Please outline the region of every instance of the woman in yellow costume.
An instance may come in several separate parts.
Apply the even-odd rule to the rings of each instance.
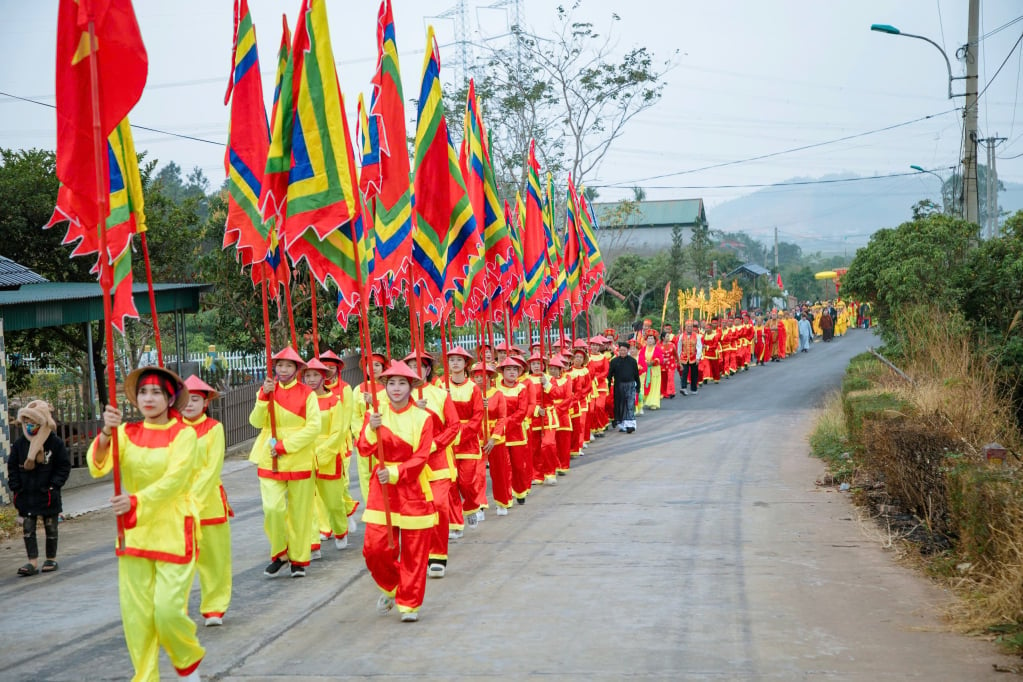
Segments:
[[[87,459],[91,475],[98,479],[113,470],[112,444],[116,428],[116,453],[123,491],[109,500],[123,534],[117,542],[119,598],[125,639],[135,671],[133,681],[159,680],[159,651],[162,646],[181,679],[199,681],[197,669],[205,653],[196,636],[196,626],[187,613],[188,599],[195,573],[199,524],[198,505],[192,491],[199,464],[196,430],[184,424],[179,412],[190,397],[181,378],[164,368],[148,367],[135,370],[124,379],[125,397],[140,410],[144,421],[124,424],[120,410],[108,405],[104,411],[102,431],[90,446]]]
[[[232,589],[230,517],[234,515],[228,503],[221,477],[225,453],[225,436],[222,424],[206,415],[210,400],[219,396],[218,392],[195,375],[184,381],[190,397],[182,411],[185,423],[195,429],[198,438],[199,468],[193,488],[200,510],[201,535],[199,539],[199,555],[197,567],[201,592],[200,610],[207,626],[223,625],[223,617],[230,603]]]
[[[638,363],[643,384],[642,388],[643,392],[642,404],[647,410],[660,410],[661,394],[661,367],[663,363],[663,353],[656,330],[649,330],[645,335],[645,345],[639,352]]]

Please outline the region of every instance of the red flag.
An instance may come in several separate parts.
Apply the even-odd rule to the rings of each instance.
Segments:
[[[780,274],[781,273],[778,273],[777,278],[777,285],[779,289],[784,289],[783,284],[782,278]]]
[[[99,175],[104,186],[98,187],[94,151],[92,84],[91,68],[95,66],[98,83],[101,138],[104,142],[140,98],[147,76],[148,62],[146,52],[130,0],[59,0],[56,63],[57,176],[70,192],[71,208],[84,224],[95,227],[100,221],[99,197],[109,194],[109,161],[104,153]],[[95,42],[90,43],[89,26],[94,30]]]

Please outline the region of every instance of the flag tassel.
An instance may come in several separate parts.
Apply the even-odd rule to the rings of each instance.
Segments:
[[[287,313],[291,338],[292,347],[297,351],[298,347],[296,329],[292,304],[292,299],[290,283],[290,272],[289,276],[284,278],[284,286],[285,306]]]
[[[309,275],[311,306],[311,314],[312,322],[311,326],[314,357],[319,357],[319,341],[318,330],[316,282],[313,272],[310,269]]]

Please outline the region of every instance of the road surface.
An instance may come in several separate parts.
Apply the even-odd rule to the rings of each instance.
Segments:
[[[507,517],[492,516],[451,548],[447,578],[430,581],[419,623],[407,624],[374,613],[378,593],[360,557],[361,531],[348,550],[337,551],[328,543],[306,579],[265,579],[261,572],[268,559],[255,473],[246,463],[232,462],[224,482],[237,515],[233,523],[234,600],[222,628],[199,628],[208,655],[200,668],[204,679],[318,681],[346,678],[622,680],[1003,680],[991,664],[1013,664],[989,643],[946,632],[939,614],[949,595],[898,563],[880,547],[873,526],[861,523],[846,494],[814,487],[824,467],[808,457],[807,437],[824,396],[837,387],[848,359],[875,341],[867,332],[853,331],[846,337],[781,362],[757,367],[692,396],[666,401],[661,412],[641,416],[636,434],[612,434],[595,441],[556,488],[540,489]],[[106,509],[61,524],[60,571],[21,579],[14,574],[24,559],[20,538],[6,542],[0,555],[0,680],[124,680],[132,675],[117,610],[113,518]],[[174,680],[173,670],[164,656],[163,676]],[[191,613],[198,613],[198,591],[193,592]]]

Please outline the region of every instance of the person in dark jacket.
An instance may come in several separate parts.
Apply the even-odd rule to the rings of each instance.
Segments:
[[[24,433],[13,443],[8,465],[8,479],[18,514],[23,520],[23,531],[28,563],[18,569],[18,575],[31,576],[40,571],[49,572],[57,570],[58,519],[62,509],[60,492],[70,473],[71,463],[65,443],[56,435],[51,405],[41,400],[33,400],[17,413]],[[40,570],[38,563],[39,554],[36,533],[38,518],[42,518],[45,531],[45,560]]]
[[[632,433],[636,431],[635,407],[637,391],[640,379],[639,368],[636,359],[629,355],[629,343],[624,341],[618,341],[618,355],[610,360],[608,373],[609,391],[614,397],[614,421],[620,432]]]

